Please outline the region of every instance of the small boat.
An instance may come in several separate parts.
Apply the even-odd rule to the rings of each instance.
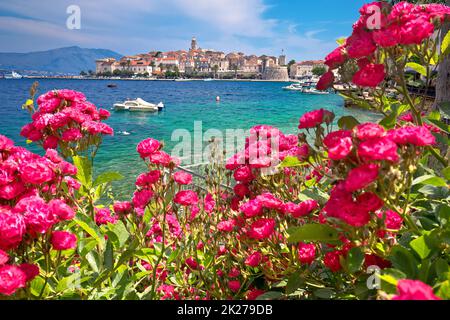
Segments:
[[[178,78],[173,81],[179,82],[183,82],[192,81],[190,79]]]
[[[210,78],[204,79],[205,83],[206,82],[214,81],[214,79]]]
[[[300,84],[295,83],[293,84],[292,84],[288,86],[283,87],[283,90],[296,91],[301,91],[303,90],[303,86]]]
[[[4,77],[6,79],[21,79],[24,77],[18,73],[14,72],[13,70],[11,74],[5,74]]]
[[[307,89],[303,89],[301,92],[306,94],[310,94],[323,95],[330,94],[330,92],[326,91],[320,91],[315,88],[305,88]]]
[[[115,84],[108,84],[107,87],[111,88],[115,88],[118,86]]]
[[[152,112],[157,112],[159,109],[158,105],[157,105],[147,102],[140,98],[138,98],[134,100],[128,100],[122,103],[118,103],[114,104],[114,109],[117,111],[122,111],[126,110],[131,111]]]
[[[163,102],[159,102],[157,105],[159,111],[163,110],[165,106],[164,106]]]

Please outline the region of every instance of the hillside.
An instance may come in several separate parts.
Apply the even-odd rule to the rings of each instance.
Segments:
[[[122,56],[114,51],[103,49],[88,49],[75,46],[44,51],[25,53],[0,53],[0,70],[13,70],[25,72],[34,71],[59,74],[78,74],[82,71],[95,70],[95,60],[101,58],[112,57],[118,59]]]

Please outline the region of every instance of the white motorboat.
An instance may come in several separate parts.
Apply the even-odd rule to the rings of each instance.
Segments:
[[[330,94],[330,92],[326,91],[320,91],[315,88],[307,88],[305,89],[304,89],[300,92],[307,94],[312,94],[323,95]]]
[[[21,79],[24,77],[18,73],[14,72],[13,70],[11,74],[5,74],[4,77],[6,79]]]
[[[301,85],[303,84],[295,83],[293,84],[292,84],[288,86],[283,87],[284,90],[295,91],[302,91],[304,87]]]
[[[214,81],[214,79],[210,78],[204,79],[205,83],[206,82]]]
[[[128,100],[122,103],[118,103],[114,104],[114,109],[117,111],[122,111],[126,110],[131,111],[152,112],[157,112],[159,109],[158,105],[157,105],[147,102],[140,98],[138,98],[134,100]]]

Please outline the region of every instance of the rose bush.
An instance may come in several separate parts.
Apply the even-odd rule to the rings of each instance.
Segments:
[[[401,3],[393,7],[377,1],[372,4],[382,8],[381,29],[367,29],[370,9],[365,6],[351,36],[325,59],[330,70],[339,69],[338,78],[328,72],[319,83],[319,89],[325,89],[337,81],[351,80],[361,90],[365,90],[373,99],[365,102],[386,115],[379,123],[360,123],[354,118],[344,117],[336,121],[333,113],[324,109],[308,112],[299,119],[299,134],[287,135],[272,126],[258,125],[250,130],[243,150],[222,162],[222,150],[213,150],[203,186],[195,185],[191,174],[179,168],[180,160],[164,152],[164,143],[151,138],[138,143],[136,151],[148,169],[136,178],[135,191],[129,199],[115,199],[110,183],[123,177],[111,171],[97,176],[92,165],[103,135],[112,134],[112,129],[103,122],[110,114],[86,101],[83,94],[69,90],[52,91],[37,98],[38,110],[30,99],[26,104],[34,120],[22,129],[22,135],[46,149],[44,158],[17,146],[6,137],[0,135],[0,299],[19,299],[360,299],[433,300],[450,298],[449,237],[450,204],[448,159],[436,148],[437,143],[448,143],[448,125],[440,121],[441,112],[426,113],[420,97],[411,97],[403,73],[413,54],[429,68],[432,57],[427,53],[436,46],[431,36],[448,17],[449,8],[435,5],[417,6]],[[429,157],[436,157],[444,168],[428,168]],[[388,97],[385,90],[390,86],[396,90],[396,97]],[[360,96],[349,94],[348,98],[361,102]]]

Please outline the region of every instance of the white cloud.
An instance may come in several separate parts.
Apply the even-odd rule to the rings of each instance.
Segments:
[[[106,1],[78,0],[15,0],[13,1],[0,1],[0,10],[15,14],[20,17],[0,17],[0,31],[3,39],[9,39],[0,43],[0,51],[13,51],[18,49],[28,51],[70,45],[77,45],[87,47],[108,48],[125,54],[129,54],[157,49],[165,50],[187,48],[189,44],[190,36],[197,35],[201,46],[226,51],[239,51],[258,54],[279,54],[283,48],[290,56],[310,58],[320,56],[332,46],[317,39],[316,35],[325,30],[297,31],[299,25],[288,21],[279,21],[265,17],[269,7],[261,0],[110,0]],[[69,30],[65,27],[67,16],[66,9],[71,3],[81,7],[81,30]],[[34,45],[39,44],[39,48],[31,47],[25,50],[27,38]],[[16,37],[25,41],[9,41]],[[181,20],[184,27],[178,26]]]

